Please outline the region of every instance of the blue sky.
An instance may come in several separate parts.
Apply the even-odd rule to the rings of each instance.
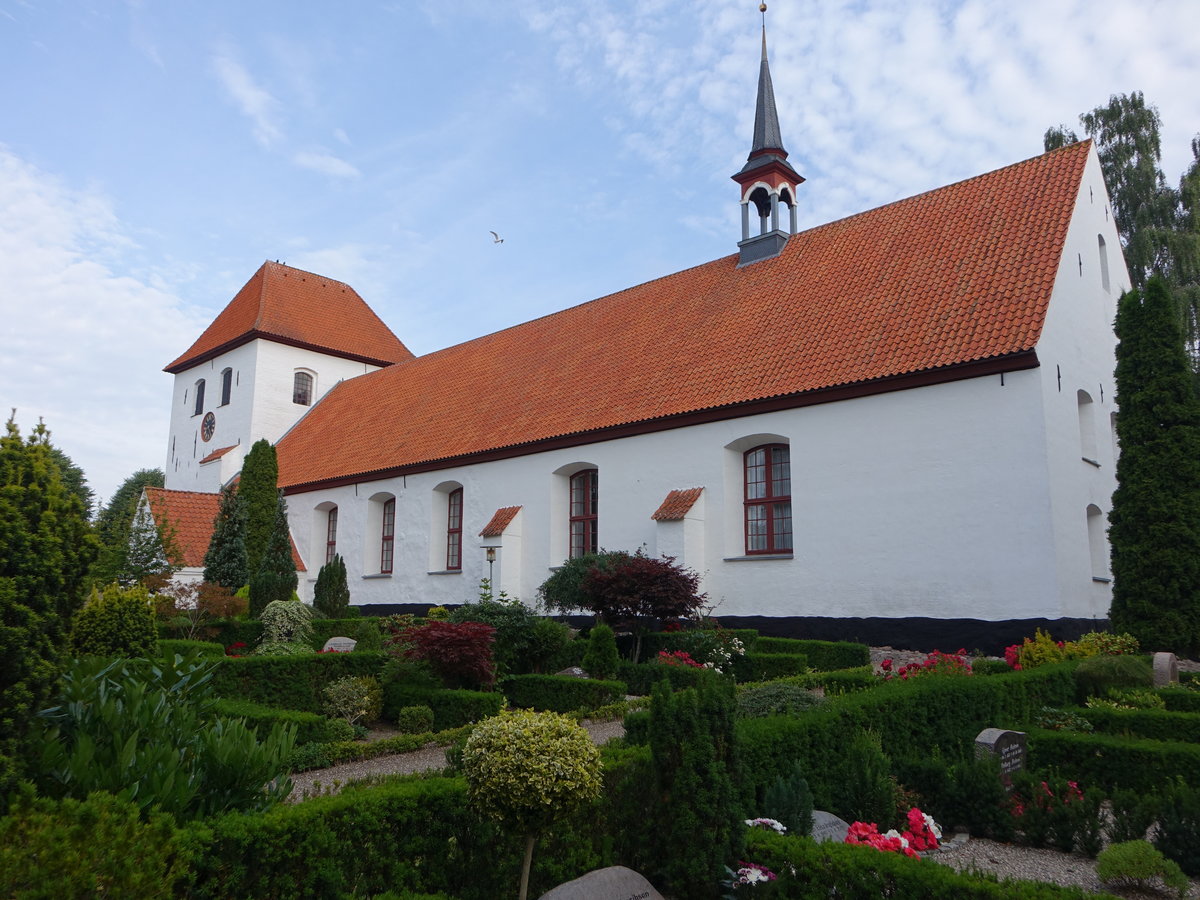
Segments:
[[[43,416],[56,442],[83,468],[102,499],[135,469],[164,464],[171,379],[160,368],[184,350],[266,258],[350,282],[413,351],[422,354],[731,253],[739,233],[736,186],[729,180],[749,151],[759,44],[757,1],[466,0],[326,3],[266,0],[0,0],[0,300],[0,409],[15,408],[23,432]],[[1163,116],[1164,171],[1177,182],[1200,126],[1200,4],[1194,0],[944,0],[772,0],[767,35],[784,141],[806,182],[798,199],[805,228],[1036,155],[1047,125],[1068,123],[1117,92],[1142,90]]]

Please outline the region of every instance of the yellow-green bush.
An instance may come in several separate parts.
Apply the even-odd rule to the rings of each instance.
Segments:
[[[147,590],[141,586],[123,587],[114,583],[101,590],[95,588],[83,607],[74,617],[70,639],[71,649],[76,656],[102,656],[147,657],[154,655],[157,638],[153,605]]]

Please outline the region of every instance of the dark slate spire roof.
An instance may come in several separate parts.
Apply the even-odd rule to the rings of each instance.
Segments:
[[[762,37],[762,49],[753,140],[750,156],[752,157],[761,151],[768,150],[784,150],[783,146],[768,62],[765,29],[764,23]]]

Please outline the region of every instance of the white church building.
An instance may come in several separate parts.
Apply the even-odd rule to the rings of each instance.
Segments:
[[[237,475],[244,454],[259,437],[275,441],[306,600],[321,565],[336,552],[346,560],[353,604],[383,611],[471,601],[490,572],[498,589],[532,604],[539,585],[568,557],[600,548],[666,554],[699,573],[716,616],[770,633],[974,647],[1007,628],[1014,640],[1046,622],[1071,633],[1107,617],[1111,597],[1105,522],[1115,482],[1113,321],[1117,298],[1130,286],[1096,151],[1088,141],[800,233],[794,211],[803,180],[788,161],[780,135],[764,45],[752,149],[737,181],[743,221],[738,253],[446,349],[415,358],[349,285],[277,263],[265,263],[196,342],[166,367],[175,382],[161,517],[171,518],[172,496],[213,493]]]

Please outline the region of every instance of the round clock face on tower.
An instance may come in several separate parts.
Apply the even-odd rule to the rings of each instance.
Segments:
[[[206,442],[210,440],[214,434],[216,422],[214,413],[210,411],[206,413],[202,421],[200,432],[202,440]]]

